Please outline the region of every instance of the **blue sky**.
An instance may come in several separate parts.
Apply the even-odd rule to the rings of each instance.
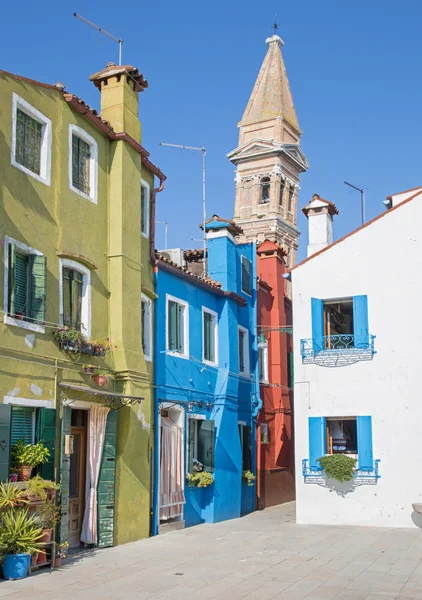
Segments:
[[[47,0],[37,3],[26,0],[18,5],[7,3],[2,7],[1,68],[48,83],[63,81],[69,91],[82,97],[89,105],[99,108],[99,93],[87,78],[111,60],[117,61],[117,46],[71,16],[75,11],[124,38],[123,62],[137,66],[151,85],[140,97],[140,114],[143,125],[143,145],[150,151],[152,160],[168,177],[165,191],[158,196],[158,219],[169,221],[169,247],[191,247],[201,245],[191,239],[201,237],[197,227],[202,218],[200,154],[159,147],[160,141],[207,147],[207,184],[208,214],[232,217],[234,199],[234,167],[225,155],[237,146],[237,127],[266,51],[265,38],[271,35],[274,13],[278,13],[279,32],[285,43],[283,53],[303,135],[302,148],[312,168],[302,177],[299,206],[304,206],[315,192],[336,203],[340,213],[335,225],[335,237],[340,237],[360,225],[360,195],[350,194],[343,180],[367,187],[367,215],[370,219],[384,210],[382,202],[388,194],[422,185],[421,163],[422,49],[420,42],[421,3],[416,0],[381,0],[342,2],[335,0],[298,0],[294,2],[241,0],[202,2],[188,0],[155,2],[76,0],[72,3]],[[307,232],[306,220],[300,212],[298,223],[301,231],[299,259],[306,256]],[[164,247],[164,227],[157,225],[157,246]]]

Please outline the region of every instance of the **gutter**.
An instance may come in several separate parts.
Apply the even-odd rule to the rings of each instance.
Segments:
[[[158,188],[154,188],[151,195],[150,208],[150,261],[153,266],[157,265],[157,260],[155,254],[155,226],[156,204],[156,194],[160,192],[164,189],[164,182],[167,177],[160,172],[156,173],[160,180],[160,184]],[[147,162],[152,165],[148,160]]]
[[[154,405],[154,430],[153,479],[153,483],[152,520],[150,529],[152,537],[159,533],[159,469],[159,420],[158,397],[158,379],[157,375],[158,369],[157,352],[156,352],[158,336],[158,329],[157,306],[154,302],[154,342],[153,346],[154,350],[154,389],[152,394]],[[154,277],[156,294],[158,294],[158,267],[154,266]]]
[[[258,330],[257,315],[258,311],[257,290],[257,284],[254,288],[254,305],[252,313],[252,330],[255,334],[253,348],[256,358],[258,353]],[[263,404],[260,394],[260,388],[259,373],[258,360],[255,361],[255,370],[256,394],[257,394],[256,403],[252,411],[252,418],[255,420]],[[253,241],[253,257],[252,264],[253,272],[255,275],[255,281],[258,282],[257,271],[257,242]],[[256,427],[251,430],[256,432]]]

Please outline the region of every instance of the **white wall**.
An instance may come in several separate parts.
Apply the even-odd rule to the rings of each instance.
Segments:
[[[297,512],[297,523],[308,523],[414,527],[411,503],[422,502],[422,232],[422,196],[384,214],[380,219],[292,271],[293,290],[295,367],[295,433]],[[372,415],[373,459],[380,459],[380,478],[375,485],[361,485],[343,497],[335,492],[316,484],[305,483],[302,473],[302,459],[309,458],[308,416],[350,416]],[[374,360],[341,367],[329,368],[312,364],[303,366],[300,352],[300,339],[312,337],[311,322],[311,296],[323,299],[355,296],[360,294],[368,295],[369,334],[376,335]]]
[[[326,212],[318,214],[309,215],[308,219],[309,241],[307,253],[309,256],[317,252],[328,245],[332,243],[333,239],[332,230],[333,232],[333,225],[331,216]]]

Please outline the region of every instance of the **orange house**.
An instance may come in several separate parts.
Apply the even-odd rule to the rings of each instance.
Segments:
[[[292,343],[292,304],[286,293],[287,280],[282,276],[286,271],[284,259],[285,251],[277,244],[267,240],[258,246],[257,255],[258,295],[257,299],[258,311],[258,326],[259,342],[258,346],[259,362],[260,392],[263,404],[258,416],[257,449],[257,508],[261,509],[295,499],[293,421],[293,366]]]

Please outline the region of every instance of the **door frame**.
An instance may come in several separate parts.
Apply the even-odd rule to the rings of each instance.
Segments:
[[[82,473],[79,473],[79,485],[81,485],[83,493],[78,495],[80,499],[81,497],[83,509],[82,513],[81,528],[79,534],[79,538],[82,531],[83,522],[85,513],[86,503],[87,474],[88,462],[88,430],[89,424],[87,418],[87,422],[85,427],[77,426],[71,426],[71,435],[77,434],[81,434],[85,438],[84,441],[83,447],[81,450],[79,464],[79,468],[80,470],[83,464],[84,470],[84,476],[82,476]],[[68,513],[70,513],[70,506],[71,502],[70,491],[69,489],[69,496],[68,505],[69,503]],[[70,514],[67,515],[70,521]]]

